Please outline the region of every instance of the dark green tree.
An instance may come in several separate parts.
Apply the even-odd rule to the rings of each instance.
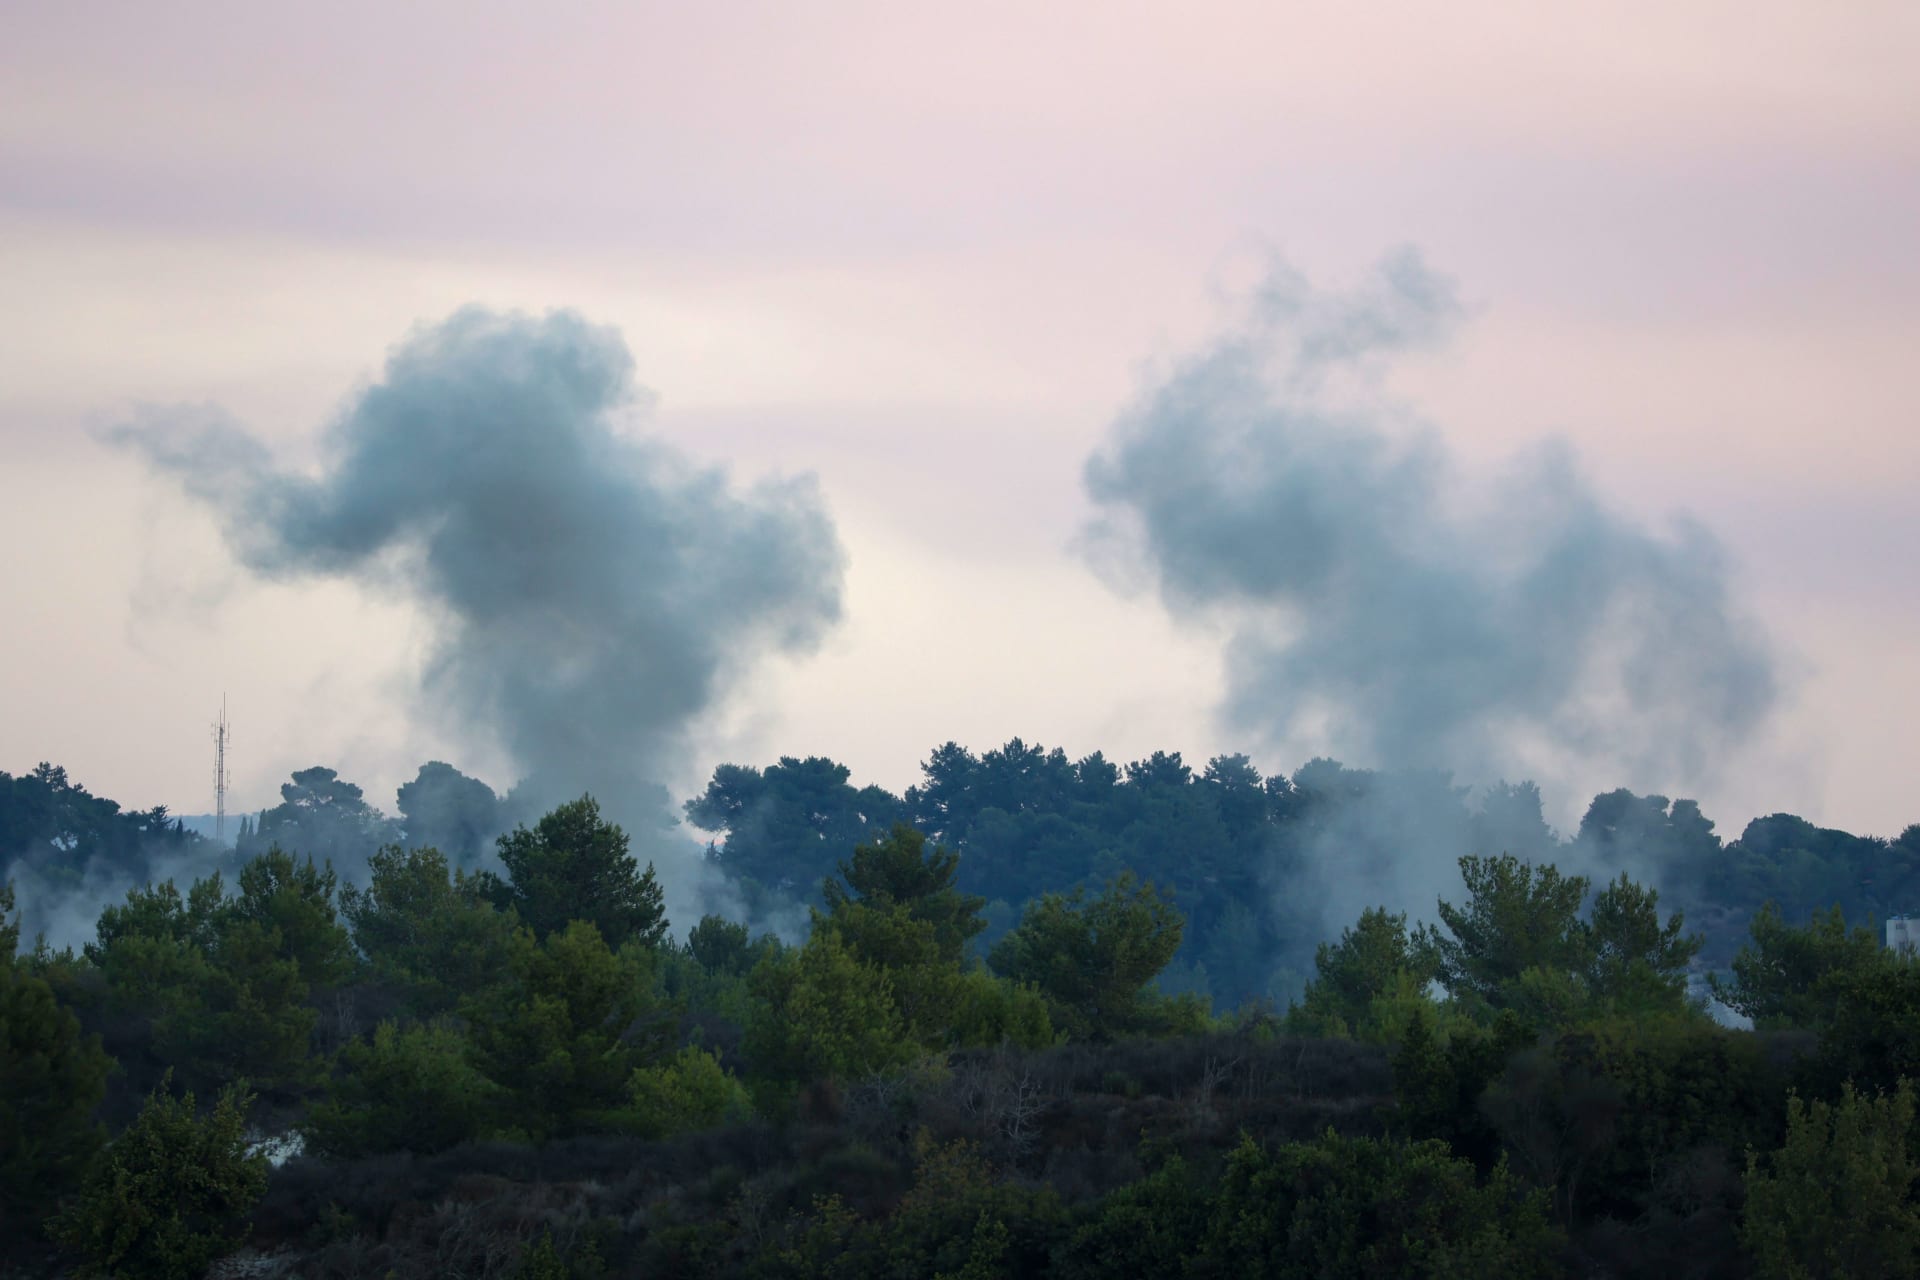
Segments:
[[[1205,1238],[1212,1212],[1210,1188],[1182,1157],[1174,1156],[1147,1175],[1108,1194],[1056,1254],[1056,1274],[1063,1280],[1126,1280],[1131,1277],[1181,1277],[1188,1274],[1188,1266]]]
[[[96,940],[85,949],[105,980],[108,1008],[149,1023],[152,1035],[135,1043],[177,1071],[184,1084],[201,1090],[244,1079],[269,1090],[298,1087],[311,1078],[310,1040],[319,1015],[308,1001],[310,986],[302,976],[303,959],[318,972],[333,972],[344,936],[324,899],[331,881],[307,877],[283,855],[265,855],[254,864],[251,895],[228,897],[218,873],[195,882],[184,899],[170,882],[131,891],[125,904],[103,910]],[[277,921],[283,919],[294,933],[299,955]]]
[[[1782,1150],[1764,1159],[1755,1153],[1749,1156],[1743,1236],[1761,1280],[1874,1280],[1914,1275],[1920,1264],[1920,1210],[1912,1196],[1917,1171],[1912,1155],[1915,1103],[1911,1086],[1904,1084],[1892,1095],[1866,1096],[1846,1085],[1837,1104],[1789,1099],[1787,1140]]]
[[[926,834],[904,824],[897,824],[886,837],[855,847],[850,858],[838,864],[839,878],[828,880],[822,888],[830,919],[845,916],[854,905],[879,909],[900,906],[910,918],[930,925],[939,960],[956,966],[962,961],[968,942],[987,927],[981,913],[986,899],[960,892],[953,886],[960,856],[936,844],[929,849]]]
[[[237,1089],[224,1090],[209,1115],[197,1116],[193,1094],[173,1096],[165,1083],[150,1096],[138,1118],[95,1159],[74,1202],[56,1218],[54,1233],[100,1274],[161,1280],[199,1280],[211,1263],[234,1249],[243,1239],[246,1216],[266,1188],[267,1157],[249,1151],[244,1120],[251,1100]]]
[[[1053,1191],[1033,1189],[998,1178],[975,1150],[964,1144],[935,1145],[919,1141],[912,1185],[885,1217],[862,1219],[835,1196],[818,1203],[803,1230],[761,1262],[767,1280],[804,1280],[830,1276],[845,1280],[890,1280],[907,1277],[939,1277],[945,1280],[986,1280],[1051,1274],[1053,1244],[1062,1236],[1066,1216]]]
[[[1299,1003],[1289,1012],[1289,1027],[1297,1033],[1323,1035],[1354,1035],[1372,1039],[1385,1028],[1375,1003],[1407,991],[1424,998],[1419,989],[1432,965],[1417,956],[1408,934],[1405,913],[1389,914],[1383,907],[1364,910],[1357,924],[1345,929],[1338,944],[1320,943],[1315,957],[1316,977],[1308,983]]]
[[[225,925],[197,977],[164,993],[154,1020],[154,1041],[163,1061],[173,1064],[187,1083],[203,1088],[248,1081],[273,1094],[297,1091],[314,1080],[320,1065],[310,1056],[318,1012],[308,1001],[310,988],[300,975],[300,963],[288,952],[279,929],[243,918]]]
[[[1660,920],[1658,891],[1635,883],[1623,873],[1594,897],[1586,933],[1587,964],[1586,979],[1592,997],[1625,1011],[1645,1013],[1680,1010],[1686,1003],[1686,967],[1703,946],[1701,937],[1684,935],[1684,915],[1677,911]]]
[[[642,873],[630,851],[628,835],[617,825],[601,818],[598,804],[588,795],[545,814],[531,829],[521,826],[498,840],[498,851],[510,881],[494,889],[501,906],[510,906],[540,939],[559,932],[578,919],[592,924],[609,947],[616,951],[630,941],[657,948],[669,933],[662,892],[651,864]]]
[[[711,974],[743,974],[750,968],[755,958],[751,947],[748,926],[708,913],[689,932],[686,948],[688,956]]]
[[[1752,1033],[1731,1031],[1699,1017],[1624,1015],[1550,1037],[1511,1056],[1477,1102],[1516,1169],[1551,1190],[1569,1222],[1605,1217],[1632,1224],[1638,1238],[1678,1254],[1730,1260],[1737,1256],[1738,1177],[1743,1150],[1777,1145],[1786,1088],[1781,1070],[1769,1063]]]
[[[1818,1027],[1831,1019],[1833,996],[1848,985],[1842,974],[1878,975],[1891,961],[1874,933],[1859,927],[1849,928],[1840,908],[1815,913],[1807,927],[1789,926],[1777,908],[1768,903],[1754,917],[1750,925],[1751,941],[1734,956],[1730,982],[1713,975],[1710,980],[1716,998],[1762,1027]]]
[[[1469,897],[1463,907],[1441,900],[1436,907],[1443,927],[1421,926],[1415,943],[1435,958],[1435,976],[1455,997],[1480,1001],[1497,1010],[1512,1002],[1517,982],[1530,968],[1562,973],[1580,970],[1585,956],[1585,940],[1579,913],[1590,882],[1583,876],[1564,877],[1553,865],[1531,865],[1510,854],[1496,857],[1466,856],[1459,860]]]
[[[1069,895],[1049,894],[1027,905],[1018,926],[994,948],[989,961],[997,975],[1038,988],[1054,1008],[1054,1023],[1077,1037],[1107,1038],[1146,1028],[1157,1006],[1147,986],[1179,949],[1184,923],[1179,911],[1152,886],[1125,872],[1093,898],[1080,889]]]
[[[901,1017],[887,972],[854,956],[834,929],[816,931],[803,947],[767,955],[754,969],[748,982],[755,1002],[745,1031],[744,1048],[755,1077],[751,1083],[757,1103],[778,1115],[799,1087],[817,1081],[855,1081],[902,1067],[922,1052]]]
[[[311,1107],[301,1127],[311,1153],[336,1158],[353,1158],[386,1151],[436,1152],[483,1135],[496,1113],[497,1089],[469,1063],[467,1043],[456,1031],[444,1025],[402,1027],[382,1021],[369,1039],[357,1040],[341,1049],[323,1097]]]
[[[71,781],[64,769],[42,761],[32,772],[16,776],[0,771],[0,881],[13,879],[16,867],[31,868],[49,893],[78,888],[90,877],[139,882],[149,880],[154,861],[161,856],[180,858],[211,852],[208,844],[171,817],[165,806],[125,811],[114,801],[90,794],[85,787]]]
[[[351,969],[352,949],[347,930],[338,920],[333,900],[336,881],[332,868],[318,869],[311,856],[299,863],[292,855],[273,847],[245,863],[238,876],[238,893],[228,907],[228,923],[250,922],[279,935],[278,952],[296,966],[301,981],[311,986],[331,986],[345,978]]]
[[[502,1091],[499,1125],[538,1140],[617,1125],[636,1069],[658,1062],[670,1049],[675,1013],[654,999],[644,951],[634,946],[613,952],[589,921],[577,920],[541,941],[522,928],[509,946],[509,981],[475,996],[462,1008],[470,1029],[475,1066]]]
[[[94,1116],[112,1063],[94,1036],[83,1035],[77,1017],[59,1003],[49,983],[28,973],[8,952],[0,961],[0,1207],[0,1264],[4,1263],[10,1243],[22,1243],[37,1232],[46,1212],[73,1188],[100,1144],[102,1135]],[[0,887],[0,931],[11,927],[6,918],[11,896]]]
[[[715,852],[719,863],[730,874],[809,898],[845,851],[884,832],[905,816],[901,800],[877,786],[853,787],[847,767],[824,757],[784,757],[764,770],[732,764],[719,765],[703,794],[685,803],[686,819],[698,829],[724,834],[724,845]]]
[[[366,888],[348,887],[341,892],[341,913],[351,926],[353,941],[378,975],[403,987],[411,1010],[422,1017],[453,1011],[460,1001],[503,980],[515,922],[511,912],[501,912],[482,894],[478,878],[449,867],[446,857],[433,848],[406,849],[390,845],[373,854]]]

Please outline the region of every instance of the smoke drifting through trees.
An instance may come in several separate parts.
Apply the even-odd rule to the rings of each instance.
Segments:
[[[807,651],[839,616],[844,554],[812,479],[770,480],[738,493],[720,472],[695,467],[660,442],[637,438],[622,429],[639,402],[630,356],[618,334],[565,311],[537,317],[471,308],[412,334],[391,352],[383,377],[358,395],[326,434],[327,465],[317,478],[282,469],[259,440],[232,422],[184,411],[161,414],[112,434],[219,513],[228,545],[247,567],[265,576],[332,575],[408,594],[437,629],[422,696],[470,727],[496,736],[522,772],[523,807],[533,811],[591,789],[645,846],[672,818],[663,782],[695,718],[713,707],[742,668],[771,651]],[[684,894],[689,871],[661,865],[662,880]]]
[[[1514,462],[1497,481],[1468,477],[1439,438],[1383,392],[1380,379],[1392,357],[1441,340],[1462,311],[1451,287],[1408,251],[1387,259],[1365,286],[1349,294],[1318,293],[1296,274],[1277,268],[1253,298],[1241,325],[1177,366],[1121,417],[1084,475],[1099,514],[1086,539],[1095,558],[1143,570],[1171,611],[1228,625],[1226,721],[1268,748],[1321,751],[1391,769],[1443,769],[1480,784],[1502,777],[1540,777],[1567,791],[1589,781],[1691,787],[1768,715],[1778,692],[1773,660],[1753,626],[1731,603],[1724,557],[1708,533],[1684,521],[1657,535],[1608,509],[1564,446],[1551,443]],[[1340,846],[1311,861],[1344,888],[1423,912],[1450,873],[1456,841],[1403,839],[1433,825],[1414,820],[1391,833],[1404,852],[1376,887],[1348,885]],[[1351,917],[1352,895],[1336,892],[1341,918]]]

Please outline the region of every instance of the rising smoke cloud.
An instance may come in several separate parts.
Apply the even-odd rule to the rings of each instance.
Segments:
[[[421,691],[426,704],[497,740],[524,775],[514,799],[535,810],[589,790],[632,831],[641,850],[658,849],[672,817],[666,790],[696,719],[713,708],[744,668],[766,653],[808,651],[839,616],[845,555],[812,478],[773,480],[737,492],[720,471],[695,467],[664,444],[628,430],[641,399],[621,336],[564,310],[539,317],[469,308],[410,335],[392,350],[381,378],[357,394],[325,434],[325,466],[316,476],[285,469],[256,436],[209,412],[166,411],[110,434],[175,479],[219,516],[227,544],[246,567],[270,578],[329,575],[404,593],[430,618],[436,639]],[[689,892],[687,870],[660,866],[671,899]]]
[[[1543,444],[1489,480],[1467,475],[1438,435],[1385,393],[1382,378],[1394,356],[1441,341],[1463,313],[1452,287],[1409,251],[1390,256],[1360,289],[1325,293],[1278,267],[1251,299],[1244,321],[1144,391],[1086,467],[1085,484],[1099,511],[1086,542],[1101,561],[1144,574],[1173,613],[1228,628],[1226,721],[1265,742],[1394,769],[1449,769],[1476,783],[1525,775],[1563,783],[1607,776],[1694,784],[1765,718],[1777,699],[1774,665],[1764,641],[1731,602],[1726,561],[1708,533],[1685,520],[1654,533],[1608,508],[1563,444]]]

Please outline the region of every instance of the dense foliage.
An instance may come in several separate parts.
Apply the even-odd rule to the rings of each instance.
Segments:
[[[1227,1276],[1900,1275],[1920,1256],[1912,1083],[1920,1073],[1920,965],[1885,948],[1871,923],[1920,861],[1920,830],[1881,842],[1769,817],[1726,846],[1692,804],[1617,792],[1597,798],[1571,841],[1548,830],[1532,787],[1498,787],[1474,799],[1439,776],[1370,774],[1322,761],[1271,779],[1235,755],[1193,770],[1172,754],[1120,766],[1014,742],[978,756],[950,744],[928,759],[923,783],[897,799],[818,759],[722,769],[687,809],[733,902],[795,923],[783,937],[716,914],[674,928],[657,878],[589,796],[536,815],[441,763],[422,768],[390,820],[329,769],[302,770],[226,857],[155,812],[128,816],[47,768],[0,783],[0,852],[19,884],[0,893],[0,1266],[195,1277],[235,1247],[252,1247],[261,1275]],[[1406,914],[1375,904],[1328,922],[1328,884],[1355,884],[1406,850],[1454,857],[1459,888]],[[133,880],[74,950],[19,937],[18,913],[106,869]],[[1753,1029],[1709,1017],[1707,989]]]

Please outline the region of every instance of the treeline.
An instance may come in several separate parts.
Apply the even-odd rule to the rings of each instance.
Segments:
[[[1821,828],[1788,813],[1755,818],[1729,843],[1694,801],[1618,790],[1596,796],[1570,836],[1552,829],[1533,783],[1499,783],[1476,792],[1437,772],[1373,772],[1315,759],[1288,775],[1264,775],[1243,755],[1219,755],[1197,768],[1167,751],[1122,764],[1016,740],[977,754],[950,742],[933,750],[904,796],[853,783],[847,767],[824,757],[783,758],[763,768],[723,764],[684,809],[689,829],[707,833],[707,853],[756,920],[794,919],[796,905],[822,907],[820,888],[849,848],[904,821],[961,855],[958,886],[987,900],[983,948],[1011,927],[1023,903],[1041,894],[1101,884],[1125,869],[1157,884],[1187,919],[1181,948],[1161,979],[1164,988],[1202,993],[1220,1008],[1295,1000],[1310,975],[1315,947],[1365,904],[1402,883],[1433,884],[1463,856],[1506,852],[1608,878],[1622,871],[1657,887],[1704,939],[1698,968],[1724,970],[1764,903],[1800,922],[1834,906],[1861,923],[1920,910],[1920,824],[1891,839]],[[0,879],[30,881],[40,893],[226,870],[275,846],[331,863],[343,880],[359,882],[374,851],[390,844],[433,848],[470,873],[494,866],[495,838],[540,816],[527,796],[494,790],[444,762],[430,762],[398,790],[392,817],[329,767],[296,771],[276,806],[242,820],[231,855],[179,828],[162,808],[132,814],[86,792],[49,764],[16,779],[0,772]]]
[[[1215,761],[1197,777],[1166,755],[1104,783],[1143,864],[1016,861],[1037,888],[1001,920],[969,869],[979,833],[1016,819],[986,760],[958,753],[893,811],[810,761],[718,773],[689,816],[727,834],[711,855],[736,876],[815,903],[806,940],[793,945],[713,915],[675,932],[652,871],[586,797],[451,857],[381,816],[329,771],[311,771],[253,828],[231,870],[142,885],[105,910],[82,947],[21,946],[11,890],[1,898],[0,1247],[20,1273],[191,1276],[243,1246],[262,1275],[1217,1276],[1908,1275],[1920,1250],[1911,1089],[1920,1060],[1920,969],[1832,911],[1756,910],[1713,989],[1757,1029],[1719,1026],[1688,987],[1707,939],[1642,880],[1565,874],[1539,849],[1461,857],[1461,892],[1434,903],[1430,925],[1369,909],[1313,948],[1296,1001],[1224,1005],[1166,978],[1192,941],[1187,902],[1214,892],[1225,858],[1172,875],[1143,828],[1171,796],[1189,807],[1159,826],[1170,841],[1207,807],[1250,797],[1244,760]],[[1252,779],[1267,829],[1341,813],[1331,781],[1377,797],[1380,776],[1315,764],[1290,779]],[[1634,823],[1687,827],[1697,809],[1616,795],[1574,840],[1624,839]],[[370,827],[387,839],[346,884],[293,840]],[[865,807],[785,809],[768,795],[810,769]],[[782,822],[811,859],[839,840],[817,885],[773,885]],[[1870,873],[1886,884],[1912,828]],[[1537,797],[1510,787],[1505,801],[1538,819]],[[1080,791],[1082,827],[1113,821]]]
[[[142,811],[125,811],[114,801],[94,795],[69,779],[64,769],[43,762],[30,772],[16,776],[0,771],[0,883],[31,877],[49,894],[78,889],[91,871],[129,884],[150,880],[153,872],[174,862],[208,856],[208,844],[171,817],[165,805]]]
[[[1891,840],[1822,828],[1785,813],[1756,819],[1728,844],[1694,801],[1616,790],[1595,797],[1571,837],[1552,830],[1533,783],[1499,783],[1477,793],[1438,772],[1376,772],[1314,759],[1289,776],[1263,776],[1245,755],[1218,755],[1198,769],[1164,751],[1121,766],[1097,752],[1080,759],[1016,739],[979,755],[948,742],[922,762],[922,781],[898,798],[878,787],[853,787],[848,769],[826,758],[784,758],[763,769],[725,764],[686,809],[689,824],[715,834],[710,856],[747,885],[807,895],[826,879],[844,848],[897,821],[907,822],[962,854],[960,885],[988,899],[989,936],[1011,924],[1021,902],[1132,871],[1168,892],[1189,923],[1170,985],[1204,992],[1223,1008],[1263,999],[1285,1004],[1308,978],[1316,944],[1347,922],[1322,915],[1331,889],[1353,898],[1402,881],[1432,882],[1431,867],[1451,867],[1462,856],[1502,853],[1589,870],[1603,879],[1624,871],[1658,887],[1701,933],[1706,964],[1723,969],[1741,943],[1753,914],[1769,901],[1795,921],[1836,906],[1860,922],[1920,910],[1920,824]]]

